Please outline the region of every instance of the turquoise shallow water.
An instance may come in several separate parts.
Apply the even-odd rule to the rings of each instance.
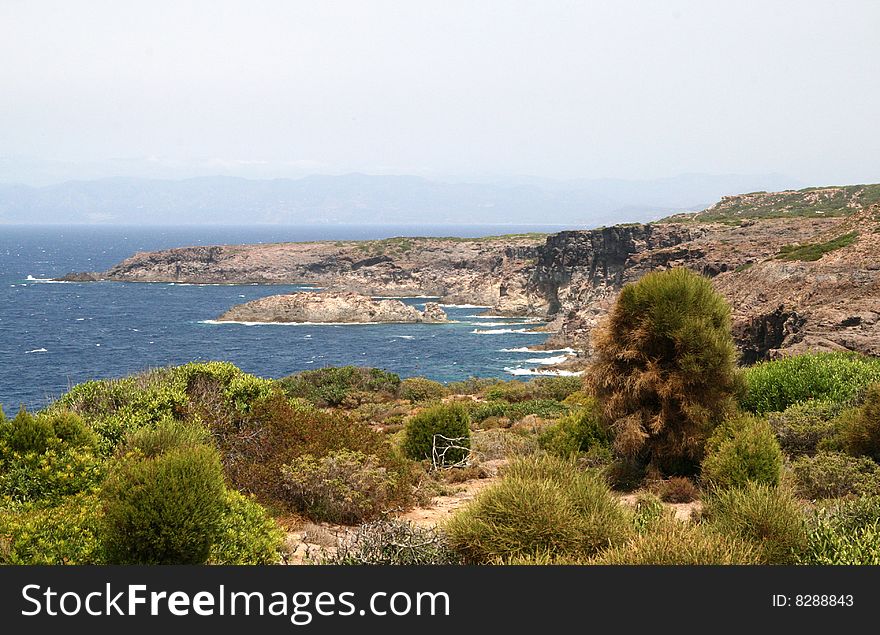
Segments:
[[[51,283],[46,280],[71,271],[103,270],[135,252],[195,244],[224,244],[326,239],[367,239],[401,235],[446,235],[475,236],[528,231],[559,231],[561,227],[449,227],[392,227],[388,226],[123,228],[117,227],[0,227],[0,401],[8,414],[22,404],[39,408],[71,386],[88,379],[118,377],[148,368],[197,360],[229,360],[246,371],[269,378],[324,366],[353,364],[385,368],[405,376],[423,375],[443,382],[475,376],[507,376],[535,367],[555,354],[528,352],[527,348],[542,343],[546,336],[522,331],[532,327],[521,320],[474,317],[484,309],[473,307],[446,307],[448,315],[458,323],[435,325],[244,325],[207,323],[232,305],[263,296],[304,289],[300,287],[272,285],[194,285],[106,283]],[[408,303],[419,305],[426,299],[407,299]]]

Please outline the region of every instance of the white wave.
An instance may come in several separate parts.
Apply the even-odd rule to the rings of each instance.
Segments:
[[[528,347],[519,347],[517,348],[501,349],[497,352],[514,353],[561,353],[574,354],[578,351],[572,348],[550,349],[546,350]]]
[[[503,315],[490,315],[482,314],[480,315],[469,315],[463,317],[474,319],[497,319],[528,320],[532,320],[539,321],[530,316],[522,315],[515,316]]]
[[[488,305],[461,304],[444,304],[440,303],[439,306],[445,308],[492,308]]]
[[[223,325],[234,324],[248,326],[260,326],[264,325],[271,326],[355,326],[373,325],[390,324],[392,323],[364,322],[270,322],[248,321],[218,320],[202,320],[197,323],[212,325]]]
[[[38,348],[40,349],[35,349],[27,351],[26,350],[26,354],[33,353],[44,353],[48,352],[48,350],[44,348]]]
[[[26,276],[26,281],[30,283],[55,284],[72,284],[68,281],[57,280],[50,278],[37,278],[31,275]],[[27,286],[22,284],[21,286]]]
[[[531,358],[524,360],[524,363],[534,363],[544,365],[549,365],[558,364],[563,362],[568,359],[568,355],[559,355],[543,358]]]
[[[401,300],[410,299],[438,299],[440,296],[427,296],[423,295],[417,296],[392,296],[374,295],[369,297],[373,299],[397,299]]]
[[[534,324],[533,322],[470,322],[471,325],[484,327],[501,326],[511,327],[520,326],[530,326]]]
[[[517,368],[505,367],[503,371],[515,376],[579,376],[583,374],[583,371],[576,371],[529,368]]]
[[[491,335],[520,333],[525,334],[546,335],[546,333],[531,330],[523,328],[519,329],[499,328],[501,329],[475,329],[470,333],[475,334],[484,334]]]
[[[409,335],[397,335],[396,338],[403,339],[412,340],[410,339],[415,339],[415,336]]]

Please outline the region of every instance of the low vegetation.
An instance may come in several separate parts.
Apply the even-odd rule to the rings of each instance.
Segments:
[[[776,258],[791,261],[816,261],[826,254],[851,245],[858,239],[858,232],[850,232],[827,241],[819,243],[807,243],[783,246],[780,250]]]
[[[126,378],[82,383],[41,411],[0,418],[0,564],[268,564],[291,560],[285,532],[308,523],[326,533],[327,546],[297,553],[308,562],[335,564],[880,564],[880,360],[847,353],[808,354],[766,362],[741,371],[734,368],[728,309],[703,277],[673,269],[626,287],[597,345],[598,364],[585,376],[506,381],[476,379],[447,384],[354,366],[307,371],[276,381],[250,376],[229,363],[209,362],[152,370]],[[437,496],[462,493],[467,501],[438,526],[419,527],[396,516]]]

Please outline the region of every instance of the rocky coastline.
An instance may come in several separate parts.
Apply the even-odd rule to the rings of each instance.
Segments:
[[[705,222],[706,213],[676,216],[666,221],[563,232],[550,235],[521,235],[474,239],[446,238],[397,238],[382,240],[189,247],[137,254],[102,273],[75,273],[64,278],[73,281],[105,280],[135,282],[240,283],[316,283],[329,291],[374,296],[437,296],[442,303],[486,305],[492,314],[548,319],[546,349],[571,347],[582,352],[568,366],[584,365],[591,356],[591,331],[601,322],[621,287],[651,271],[683,266],[707,275],[731,303],[734,331],[744,363],[754,363],[789,351],[846,349],[880,356],[880,205],[848,197],[845,212],[825,217],[818,195],[810,190],[799,193],[759,193],[727,198],[710,209],[712,222]],[[794,246],[819,245],[852,234],[854,240],[814,259],[792,260],[782,256]],[[276,310],[282,301],[273,299],[258,309],[237,307],[224,314],[242,320]],[[307,316],[309,311],[290,308],[290,315]],[[772,214],[774,202],[783,201],[786,207]],[[333,321],[348,321],[343,310]],[[834,196],[833,188],[825,188],[823,196]]]

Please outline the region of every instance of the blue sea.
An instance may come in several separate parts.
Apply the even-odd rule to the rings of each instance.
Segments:
[[[351,364],[384,368],[405,377],[421,375],[444,382],[471,377],[514,377],[545,366],[560,354],[526,350],[545,341],[547,335],[524,332],[535,326],[521,320],[479,316],[486,308],[463,306],[444,307],[454,323],[437,325],[270,325],[214,324],[209,323],[232,305],[269,295],[303,290],[308,287],[281,285],[189,285],[158,283],[56,283],[49,280],[71,271],[102,271],[136,252],[191,245],[383,238],[393,236],[476,236],[535,231],[556,232],[563,226],[403,226],[208,227],[0,226],[0,402],[8,414],[24,404],[31,408],[42,407],[72,386],[86,380],[118,377],[151,368],[202,360],[229,360],[249,373],[275,378],[308,369]],[[419,306],[428,299],[414,298],[405,302]]]

